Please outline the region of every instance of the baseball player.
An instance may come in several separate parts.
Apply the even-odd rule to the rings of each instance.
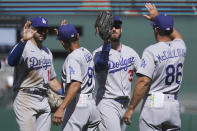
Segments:
[[[96,77],[98,81],[99,87],[97,91],[97,106],[99,110],[101,118],[101,122],[99,125],[99,131],[123,131],[127,128],[123,121],[123,116],[127,108],[130,97],[131,89],[131,84],[133,80],[133,76],[135,71],[137,70],[140,59],[137,53],[131,48],[121,43],[120,41],[122,30],[121,26],[122,22],[118,16],[114,16],[114,24],[112,29],[112,33],[110,39],[111,42],[107,43],[106,40],[103,45],[94,51],[93,54],[95,65]]]
[[[96,131],[100,121],[99,111],[97,110],[95,101],[93,97],[93,92],[95,85],[94,74],[93,65],[94,67],[92,55],[85,47],[80,47],[79,42],[79,35],[77,31],[73,25],[69,24],[66,24],[59,27],[58,34],[58,38],[67,52],[69,53],[63,65],[62,70],[62,76],[61,76],[64,89],[65,89],[65,96],[64,100],[60,106],[55,113],[52,121],[56,124],[62,123],[62,131]]]
[[[172,17],[167,15],[162,14],[158,15],[158,12],[155,6],[149,3],[148,2],[145,6],[151,15],[144,15],[147,19],[152,21],[154,33],[157,43],[149,46],[144,51],[142,57],[141,64],[137,72],[140,76],[137,81],[129,107],[124,116],[124,120],[126,124],[130,124],[130,119],[133,114],[135,108],[143,97],[143,103],[139,120],[139,125],[140,131],[177,131],[181,129],[180,110],[179,103],[177,97],[180,87],[182,81],[184,60],[186,53],[186,47],[184,42],[181,36],[173,27],[174,23]]]
[[[32,20],[32,22],[28,21],[25,23],[23,35],[19,43],[13,48],[8,57],[7,61],[10,66],[14,66],[14,81],[13,88],[14,86],[15,96],[13,106],[16,117],[16,120],[19,126],[20,131],[50,131],[51,123],[51,112],[46,95],[46,91],[49,86],[55,91],[61,90],[61,86],[55,77],[56,75],[53,65],[53,58],[51,53],[49,49],[42,45],[42,44],[45,39],[47,35],[48,29],[48,20],[42,17],[37,17]]]

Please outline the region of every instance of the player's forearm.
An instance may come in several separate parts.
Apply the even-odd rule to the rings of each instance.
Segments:
[[[107,68],[109,59],[109,53],[111,48],[111,44],[107,43],[104,43],[103,46],[101,53],[97,58],[96,61],[95,66],[96,72],[98,72]]]
[[[23,43],[20,41],[12,50],[10,54],[9,54],[7,59],[8,63],[10,66],[14,66],[17,65],[20,60],[21,57],[25,46],[25,43]]]
[[[182,39],[182,37],[178,31],[174,28],[173,31],[170,36],[173,40],[176,39]]]
[[[129,106],[128,109],[133,110],[134,110],[144,96],[149,86],[150,80],[149,78],[146,78],[146,76],[141,76],[143,77],[139,77],[135,86],[132,98]]]
[[[57,79],[56,78],[52,78],[54,79],[50,80],[49,84],[51,89],[56,92],[57,92],[61,89],[61,85]]]
[[[79,82],[72,82],[70,85],[66,95],[62,103],[59,108],[62,108],[64,110],[71,102],[76,96],[81,86],[81,83]]]

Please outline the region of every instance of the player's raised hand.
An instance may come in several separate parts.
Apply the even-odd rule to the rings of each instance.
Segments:
[[[26,41],[31,39],[36,32],[36,31],[31,29],[30,27],[31,25],[31,21],[28,20],[25,24],[23,30],[23,35],[21,39],[21,41],[25,43]]]
[[[68,24],[67,23],[67,20],[65,19],[61,21],[61,26],[64,25]],[[58,29],[56,27],[54,30],[56,34],[57,36],[58,34]]]
[[[125,124],[130,125],[131,123],[131,118],[134,112],[134,110],[131,110],[128,108],[125,113],[123,118],[123,122],[124,120]]]
[[[149,15],[144,15],[145,18],[151,21],[155,20],[154,19],[158,14],[158,10],[157,10],[155,5],[150,3],[146,3],[145,6],[149,12]]]
[[[62,123],[63,122],[64,110],[62,108],[58,108],[56,112],[54,114],[53,119],[53,123],[56,125],[58,125]]]
[[[63,21],[62,19],[61,26],[63,25],[66,25],[67,24],[67,20],[65,18]]]

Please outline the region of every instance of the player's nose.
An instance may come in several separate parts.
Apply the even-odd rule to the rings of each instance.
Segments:
[[[113,27],[112,26],[112,30],[115,30],[117,28]]]
[[[114,27],[112,27],[112,32],[116,32],[116,28]]]

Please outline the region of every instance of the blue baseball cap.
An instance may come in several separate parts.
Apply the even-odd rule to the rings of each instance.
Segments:
[[[37,17],[32,20],[32,25],[31,23],[32,27],[36,27],[34,28],[39,27],[44,27],[48,28],[49,27],[48,22],[48,20],[46,18],[42,17]]]
[[[121,19],[117,16],[114,16],[114,24],[120,24],[121,26],[122,22]]]
[[[156,27],[162,30],[167,31],[173,30],[174,22],[173,18],[172,17],[165,14],[161,14],[155,17],[153,22],[150,24],[154,27]]]
[[[68,24],[60,26],[58,30],[58,34],[57,39],[60,40],[69,40],[77,36],[77,32],[78,33],[75,27],[71,24]]]

